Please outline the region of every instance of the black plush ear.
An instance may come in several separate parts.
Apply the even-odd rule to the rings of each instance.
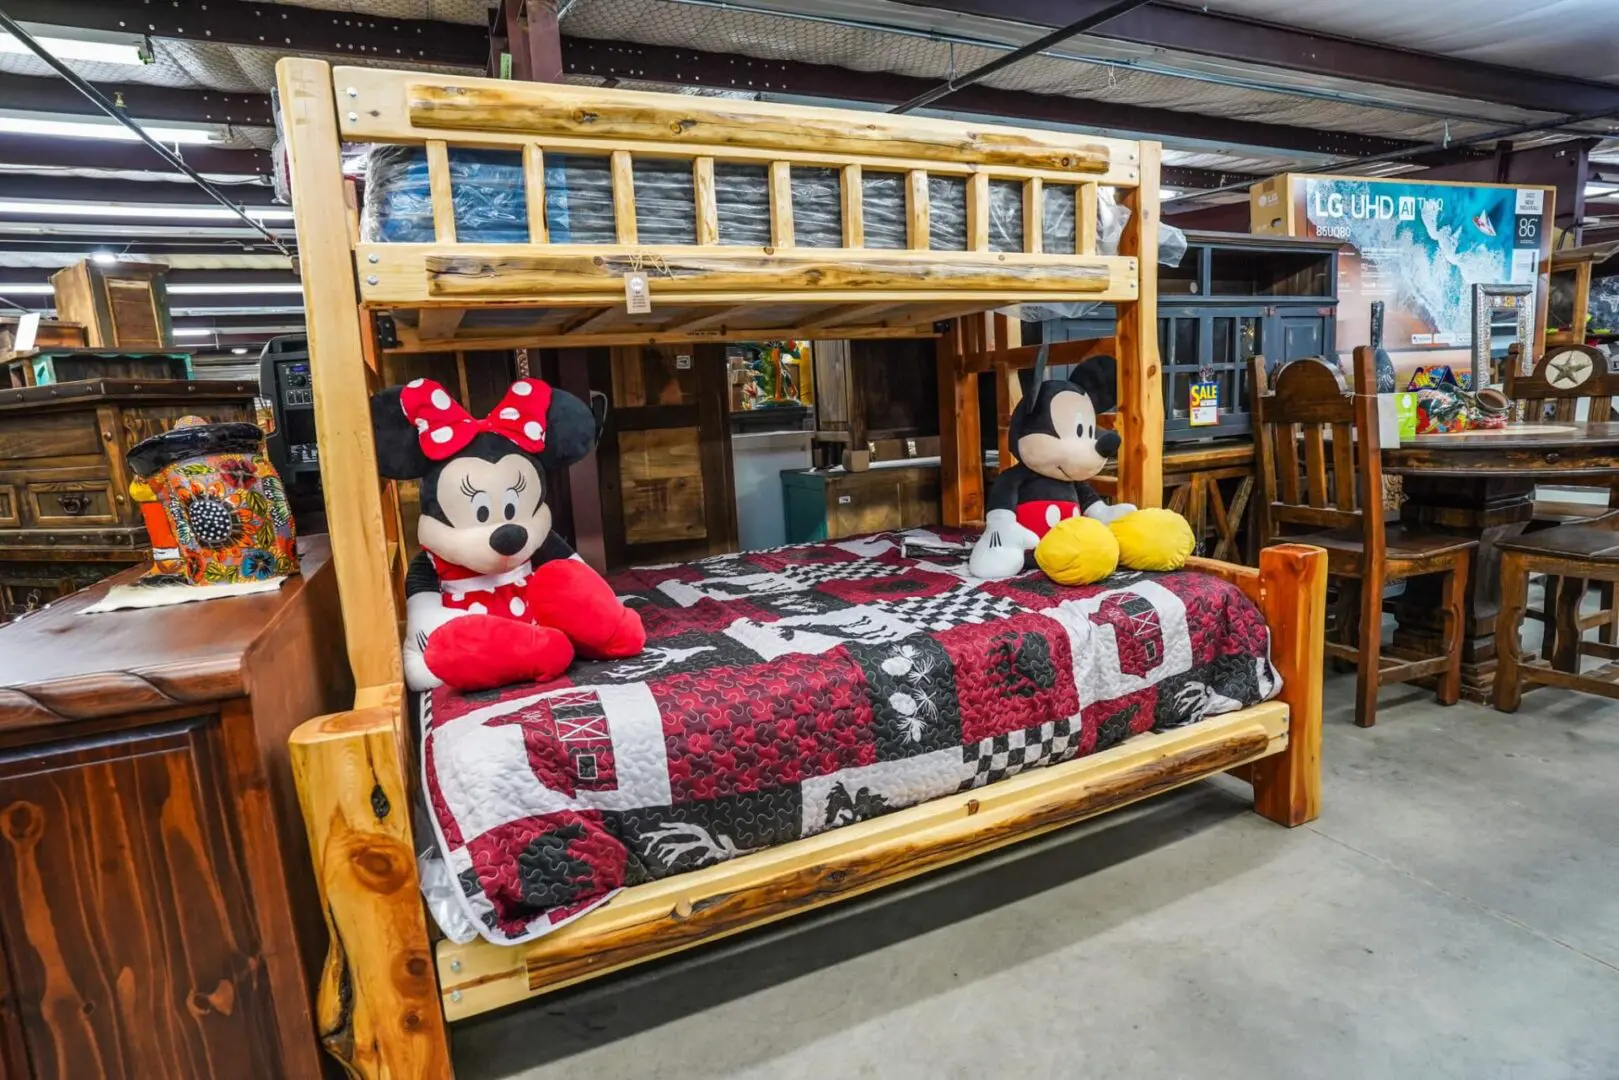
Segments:
[[[594,447],[599,433],[597,418],[590,407],[573,395],[554,388],[546,420],[546,443],[544,451],[539,455],[542,466],[547,469],[559,469],[585,458]]]
[[[1079,364],[1070,373],[1069,380],[1088,395],[1097,414],[1113,411],[1117,404],[1117,386],[1116,361],[1112,356],[1098,355]]]
[[[374,394],[370,401],[379,472],[386,478],[398,480],[418,479],[425,476],[431,464],[420,448],[419,433],[403,412],[400,399],[403,387],[392,387]]]

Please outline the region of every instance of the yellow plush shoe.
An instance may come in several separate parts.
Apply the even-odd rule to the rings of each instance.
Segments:
[[[1108,527],[1118,544],[1120,565],[1130,569],[1144,571],[1170,571],[1182,568],[1195,549],[1195,539],[1190,525],[1182,515],[1171,510],[1159,508],[1147,508],[1130,513],[1114,521]]]
[[[1034,552],[1037,564],[1051,578],[1060,584],[1072,586],[1095,583],[1112,574],[1120,561],[1120,544],[1109,527],[1094,519],[1083,517],[1070,517],[1060,521],[1041,539]]]

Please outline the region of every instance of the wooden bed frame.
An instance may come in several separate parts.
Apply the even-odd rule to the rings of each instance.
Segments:
[[[1156,343],[1158,145],[877,114],[341,67],[289,58],[277,66],[305,291],[328,517],[357,695],[353,710],[307,721],[289,745],[332,943],[318,991],[319,1038],[355,1077],[441,1079],[452,1075],[445,1024],[923,873],[1226,770],[1253,783],[1256,812],[1291,827],[1317,816],[1325,562],[1319,549],[1289,544],[1264,551],[1258,570],[1198,559],[1196,568],[1236,583],[1265,613],[1285,688],[1278,700],[848,827],[623,892],[610,903],[540,940],[514,947],[434,941],[419,891],[411,817],[417,771],[400,670],[398,592],[404,561],[395,492],[378,481],[366,399],[381,382],[377,315],[394,314],[398,350],[621,344],[700,338],[938,336],[945,519],[954,525],[983,519],[976,375],[1026,364],[1011,322],[986,312],[1025,299],[1114,301],[1118,309],[1115,338],[1062,346],[1064,355],[1111,348],[1121,371],[1119,498],[1151,506],[1162,497],[1162,405]],[[425,144],[437,237],[435,244],[362,244],[352,190],[341,174],[340,141]],[[447,145],[520,150],[525,169],[532,243],[457,245]],[[560,150],[611,155],[617,243],[546,244],[543,155]],[[698,245],[644,249],[636,244],[633,155],[691,160]],[[769,167],[773,245],[760,249],[718,245],[714,161],[755,162]],[[788,170],[803,164],[841,169],[843,248],[794,248]],[[906,174],[908,250],[863,248],[861,170]],[[929,172],[966,178],[969,251],[928,251]],[[1022,182],[1027,239],[1023,253],[990,251],[987,217],[990,180]],[[1076,251],[1040,251],[1042,187],[1076,184]],[[1117,256],[1094,254],[1097,185],[1112,185],[1132,214]],[[652,267],[652,314],[624,314],[624,271]],[[494,334],[464,324],[468,312],[494,307],[522,310],[532,322]],[[1010,409],[1016,379],[996,380],[1002,410]]]

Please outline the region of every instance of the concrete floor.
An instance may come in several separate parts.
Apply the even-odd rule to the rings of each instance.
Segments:
[[[1376,729],[1352,726],[1353,680],[1338,675],[1327,682],[1325,811],[1317,823],[1289,832],[1247,811],[1243,786],[1221,777],[930,880],[681,961],[599,983],[455,1028],[454,1049],[460,1080],[763,1078],[928,1077],[1447,1078],[1619,1078],[1619,705],[1557,690],[1534,690],[1516,717],[1465,704],[1443,710],[1415,689],[1386,688]]]

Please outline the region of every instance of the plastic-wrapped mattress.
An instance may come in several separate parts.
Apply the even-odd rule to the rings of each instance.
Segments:
[[[529,241],[522,157],[519,152],[450,148],[449,161],[457,240],[468,243],[525,243]],[[426,154],[420,147],[379,146],[370,151],[362,232],[366,241],[430,243],[435,239]],[[615,240],[610,163],[607,155],[545,154],[545,218],[551,243],[612,244]],[[695,244],[695,190],[689,160],[638,156],[632,162],[638,244],[649,246]],[[771,244],[768,169],[763,165],[721,162],[714,165],[718,239],[721,245],[764,246]],[[799,247],[838,247],[842,245],[841,175],[836,168],[794,166],[790,173],[794,242]],[[874,250],[907,248],[904,172],[864,169],[862,186],[865,244]],[[966,178],[932,173],[929,177],[929,245],[932,250],[968,251]],[[1021,252],[1025,245],[1022,183],[1014,180],[990,180],[989,247],[994,252]],[[1043,189],[1042,248],[1049,253],[1074,250],[1077,185],[1046,183]],[[1101,254],[1115,253],[1127,214],[1105,190],[1098,202],[1098,249]],[[1179,231],[1166,226],[1170,235],[1160,239],[1165,262],[1177,263],[1185,242],[1174,244]]]

